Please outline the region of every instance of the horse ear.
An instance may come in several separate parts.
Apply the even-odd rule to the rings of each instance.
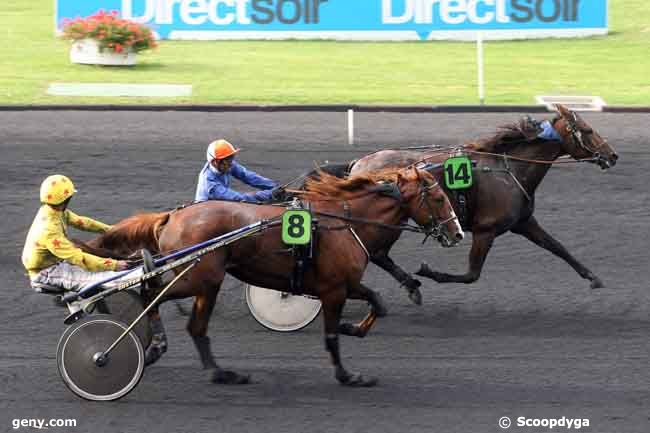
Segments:
[[[570,116],[570,112],[567,107],[561,104],[556,104],[555,106],[556,110],[562,117],[566,118]]]

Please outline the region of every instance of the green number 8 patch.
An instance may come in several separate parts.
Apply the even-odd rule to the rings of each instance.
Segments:
[[[311,214],[305,210],[289,210],[284,212],[282,219],[282,239],[285,244],[292,245],[305,245],[310,243],[311,239]]]

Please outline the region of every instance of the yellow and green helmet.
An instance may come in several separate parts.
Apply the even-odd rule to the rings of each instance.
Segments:
[[[67,176],[56,174],[58,175],[52,175],[48,177],[42,182],[40,190],[40,199],[42,203],[53,205],[59,205],[69,198],[75,193],[77,192],[71,180]]]

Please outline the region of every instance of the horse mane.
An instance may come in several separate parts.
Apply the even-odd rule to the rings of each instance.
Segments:
[[[529,117],[525,117],[516,122],[499,126],[495,135],[491,137],[470,142],[465,143],[463,147],[471,150],[496,153],[500,153],[507,152],[514,148],[523,144],[528,144],[535,141],[540,131],[538,123]]]
[[[423,170],[410,169],[388,169],[374,172],[362,173],[345,178],[341,178],[318,169],[316,177],[309,178],[305,182],[304,190],[292,191],[303,198],[314,201],[331,200],[343,200],[357,197],[363,193],[367,192],[368,189],[381,183],[397,183],[401,178],[410,181],[420,177],[432,178],[432,175]]]
[[[94,247],[123,252],[134,252],[138,249],[142,248],[146,248],[153,252],[158,252],[158,234],[161,227],[166,224],[169,218],[170,212],[163,212],[159,213],[144,213],[131,216],[119,222],[106,232],[88,243]]]

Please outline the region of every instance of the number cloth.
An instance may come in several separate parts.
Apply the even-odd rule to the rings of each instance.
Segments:
[[[195,201],[218,200],[237,201],[260,202],[265,202],[271,200],[271,190],[276,187],[276,183],[248,169],[234,160],[231,167],[227,173],[221,173],[208,162],[204,166],[199,175],[195,197]],[[261,190],[253,193],[239,193],[231,189],[231,185],[232,177],[233,177],[248,185]]]
[[[311,216],[309,212],[304,210],[287,210],[283,215],[282,238],[284,243],[290,245],[305,245],[311,242]]]
[[[64,260],[85,270],[93,272],[102,271],[111,271],[116,269],[117,261],[92,255],[84,252],[73,244],[67,237],[66,232],[68,225],[84,231],[102,233],[108,230],[111,226],[87,217],[77,215],[70,210],[58,211],[48,205],[43,205],[39,210],[32,224],[28,233],[22,255],[22,262],[29,274],[30,278],[36,277],[40,271]]]
[[[471,187],[473,182],[472,177],[472,165],[470,159],[464,156],[453,157],[446,160],[444,164],[445,178],[445,184],[450,189],[465,189]]]

